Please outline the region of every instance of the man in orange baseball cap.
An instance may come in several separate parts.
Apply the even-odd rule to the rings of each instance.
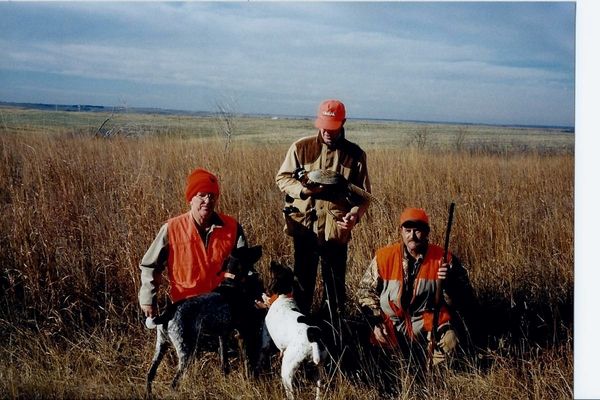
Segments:
[[[467,272],[456,256],[450,253],[445,257],[443,248],[429,242],[430,220],[424,209],[411,207],[403,210],[400,217],[401,240],[378,250],[364,274],[359,286],[359,303],[373,326],[372,342],[380,346],[400,348],[407,357],[410,352],[424,365],[428,355],[435,365],[452,356],[459,342],[454,323],[457,309],[467,315],[474,304],[474,293],[469,281]],[[438,284],[444,289],[439,304],[435,304],[436,288]],[[437,323],[435,327],[434,311],[437,307],[439,313]]]
[[[414,226],[419,226],[425,229],[429,230],[429,218],[424,209],[420,208],[407,208],[400,214],[400,225],[401,227],[409,225]]]
[[[348,247],[352,231],[369,206],[367,201],[337,193],[324,185],[310,183],[301,178],[311,171],[322,170],[339,174],[346,180],[367,192],[371,191],[365,152],[357,145],[347,140],[345,136],[346,106],[340,101],[333,98],[320,102],[314,124],[318,130],[315,135],[301,138],[291,145],[276,176],[276,183],[285,196],[284,216],[286,224],[285,232],[293,238],[294,252],[294,273],[299,284],[294,293],[294,297],[301,311],[306,314],[311,311],[319,264],[320,261],[324,290],[321,308],[334,325],[339,327],[339,317],[344,307],[346,299],[345,279]]]
[[[315,122],[315,126],[319,129],[332,130],[338,130],[343,126],[346,120],[346,112],[344,104],[338,100],[325,100],[320,104]]]

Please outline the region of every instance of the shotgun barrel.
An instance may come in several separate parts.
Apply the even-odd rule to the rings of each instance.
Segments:
[[[443,281],[440,279],[436,279],[436,286],[434,310],[431,337],[431,343],[429,355],[430,357],[430,368],[433,363],[433,355],[437,340],[437,331],[439,320],[439,316],[442,300],[442,285]],[[449,205],[448,218],[445,235],[443,262],[448,263],[449,242],[455,206],[454,201]]]

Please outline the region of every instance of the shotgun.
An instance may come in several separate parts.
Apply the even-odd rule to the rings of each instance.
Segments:
[[[443,281],[440,279],[436,279],[436,289],[434,301],[434,311],[431,336],[430,359],[430,367],[432,364],[435,347],[437,340],[437,331],[439,319],[439,314],[442,301],[442,285]],[[453,223],[453,218],[455,206],[455,202],[452,202],[449,207],[447,225],[445,235],[443,258],[444,263],[448,263],[449,242],[452,223]]]
[[[452,202],[449,207],[447,225],[445,235],[444,249],[443,258],[444,262],[448,262],[449,243],[451,228],[453,221],[453,216],[455,207],[455,203]],[[435,300],[436,306],[440,306],[439,305],[441,301],[442,289],[442,281],[438,279],[436,283],[436,295]]]

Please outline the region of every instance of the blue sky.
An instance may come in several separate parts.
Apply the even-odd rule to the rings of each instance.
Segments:
[[[181,3],[97,2],[0,2],[0,101],[33,102],[163,108],[212,111],[224,104],[236,112],[312,116],[322,98],[339,98],[346,103],[349,117],[484,123],[548,125],[575,125],[575,2],[440,2],[436,3],[378,2],[189,2]]]

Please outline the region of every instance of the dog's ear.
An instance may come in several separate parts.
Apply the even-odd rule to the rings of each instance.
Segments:
[[[247,258],[248,259],[244,260],[250,264],[255,264],[262,256],[262,246],[258,245],[253,247],[248,248]]]
[[[241,264],[239,259],[235,256],[233,252],[232,253],[228,258],[224,261],[220,270],[217,274],[218,276],[222,273],[227,272],[231,273],[235,275],[239,274],[241,270]]]
[[[262,246],[255,246],[253,247],[242,247],[236,248],[231,251],[231,255],[239,260],[245,264],[249,264],[254,265],[262,256]]]
[[[272,293],[279,294],[283,294],[291,292],[293,290],[294,282],[294,275],[293,270],[289,267],[285,265],[279,263],[275,261],[271,261],[270,266],[271,277],[270,290]]]
[[[231,257],[238,259],[241,262],[246,265],[253,265],[261,258],[262,254],[262,246],[258,245],[253,247],[246,247],[236,248],[232,250]]]
[[[286,276],[286,274],[289,270],[290,275],[293,275],[293,271],[288,267],[285,265],[275,261],[271,261],[270,268],[270,272],[275,276],[279,277]]]

